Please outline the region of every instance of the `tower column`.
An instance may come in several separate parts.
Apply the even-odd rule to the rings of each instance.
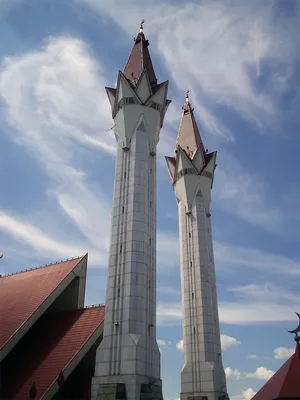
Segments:
[[[103,339],[97,351],[95,373],[92,384],[92,400],[104,400],[123,399],[132,400],[146,399],[162,400],[160,372],[160,355],[156,339],[156,147],[159,139],[159,135],[166,109],[166,98],[168,82],[157,85],[155,75],[147,48],[149,44],[141,30],[136,39],[134,46],[123,73],[119,72],[117,89],[107,88],[115,124],[114,131],[117,142],[117,150],[108,272]]]
[[[187,94],[176,145],[174,157],[166,157],[167,163],[178,205],[180,245],[180,267],[181,279],[183,347],[184,364],[181,373],[181,400],[189,400],[193,397],[203,400],[222,400],[228,399],[225,375],[222,363],[218,312],[211,226],[210,197],[216,163],[216,153],[209,153],[205,152],[189,100]]]

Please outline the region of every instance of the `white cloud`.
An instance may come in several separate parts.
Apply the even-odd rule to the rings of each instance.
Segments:
[[[242,375],[242,373],[237,369],[233,369],[229,367],[226,367],[225,370],[225,374],[227,378],[232,379],[237,379],[235,380],[241,379]]]
[[[251,388],[249,388],[244,391],[243,392],[244,400],[251,400],[253,396],[257,393]]]
[[[225,351],[233,347],[239,346],[242,343],[235,338],[224,334],[221,334],[221,347],[223,351]]]
[[[257,393],[251,388],[247,388],[249,389],[244,390],[241,395],[231,396],[231,400],[251,400],[254,396]]]
[[[176,347],[179,351],[183,352],[183,340],[180,340],[177,344],[176,342]]]
[[[168,348],[168,343],[166,341],[161,339],[157,339],[157,342],[160,352],[163,353],[164,349]]]
[[[275,372],[264,367],[258,367],[254,373],[246,373],[246,377],[249,378],[253,378],[266,381],[270,379],[274,374]]]
[[[252,360],[257,359],[258,359],[258,356],[253,354],[251,354],[246,357],[249,359],[254,359]]]
[[[167,347],[168,346],[166,341],[161,339],[157,339],[157,342],[158,346],[165,347]]]
[[[279,348],[275,348],[273,352],[274,353],[273,355],[274,359],[281,360],[285,360],[289,358],[294,354],[295,350],[296,349],[292,348],[278,347]]]
[[[264,367],[260,367],[255,370],[256,371],[252,373],[246,372],[241,372],[241,371],[237,369],[233,369],[229,367],[225,367],[225,373],[227,378],[237,380],[251,378],[267,381],[268,380],[273,376],[275,372]]]

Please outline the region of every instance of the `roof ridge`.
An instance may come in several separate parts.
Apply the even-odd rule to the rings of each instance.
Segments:
[[[85,309],[98,308],[105,307],[105,304],[104,304],[98,303],[100,304],[95,304],[86,306],[81,309]]]
[[[78,259],[78,260],[83,258],[85,257],[87,253],[84,255],[66,259],[52,263],[50,263],[27,269],[19,271],[13,272],[14,273],[4,274],[5,275],[0,274],[0,278],[3,278],[16,275],[34,270],[40,269],[55,265],[69,261],[75,260]]]

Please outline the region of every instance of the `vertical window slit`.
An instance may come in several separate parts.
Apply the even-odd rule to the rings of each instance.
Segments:
[[[122,253],[122,243],[120,246],[120,253]]]
[[[195,335],[196,331],[196,328],[195,327],[193,329]]]
[[[192,268],[192,261],[190,261],[190,265]]]
[[[118,288],[117,292],[117,296],[120,297],[120,288]]]
[[[124,213],[124,205],[122,208],[122,213]]]

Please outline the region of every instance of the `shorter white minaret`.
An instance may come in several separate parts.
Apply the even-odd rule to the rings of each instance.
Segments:
[[[181,400],[189,400],[193,398],[199,400],[222,400],[228,399],[225,375],[222,363],[215,273],[211,227],[211,213],[210,208],[211,192],[216,164],[216,152],[209,153],[205,152],[187,92],[174,157],[166,157],[168,167],[178,205],[179,219],[180,249],[181,291],[182,297],[184,364],[181,374]]]

